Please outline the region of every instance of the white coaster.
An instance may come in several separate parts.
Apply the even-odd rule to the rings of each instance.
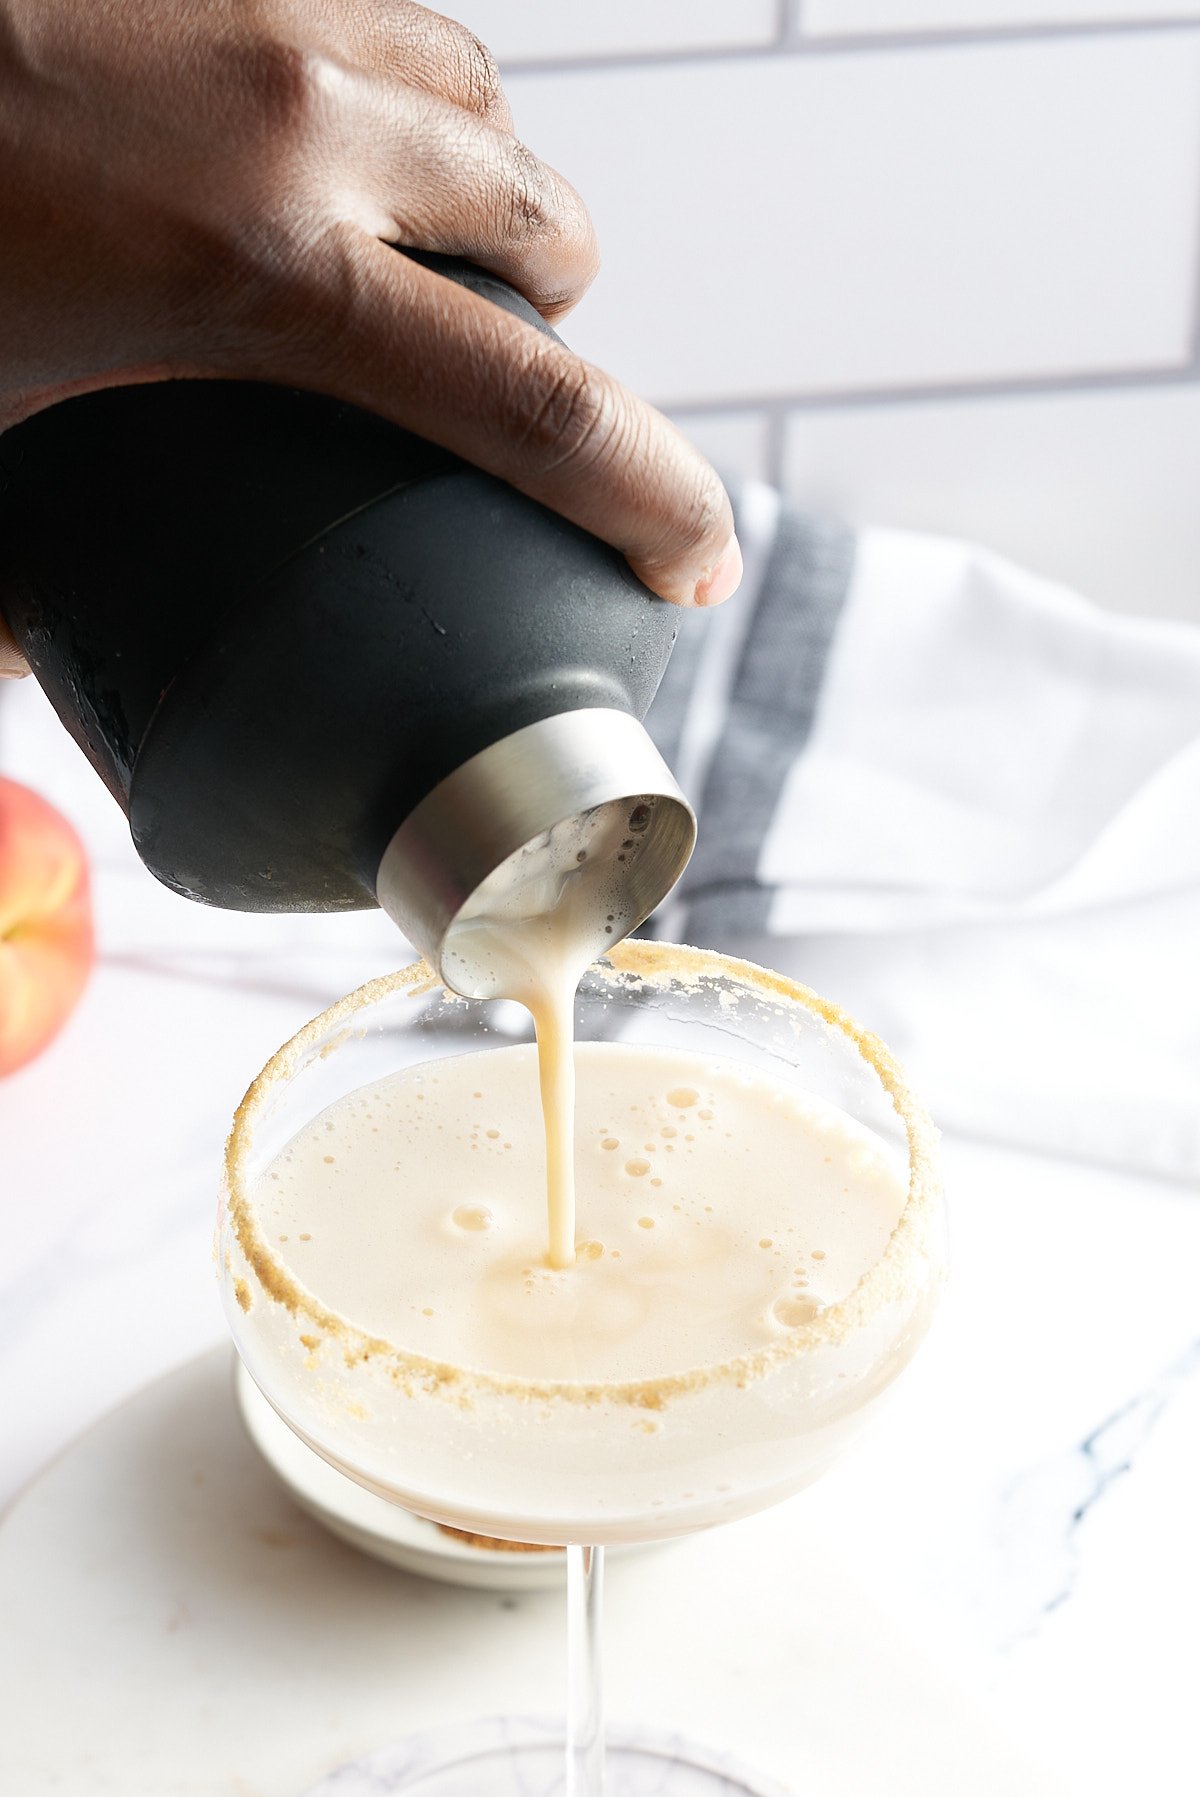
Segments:
[[[296,1507],[245,1435],[233,1396],[231,1350],[226,1343],[155,1382],[86,1431],[24,1491],[0,1522],[0,1688],[0,1792],[18,1797],[296,1797],[315,1790],[357,1797],[391,1797],[388,1742],[475,1740],[479,1715],[547,1713],[566,1701],[562,1593],[473,1590],[427,1581],[351,1550]],[[616,1740],[625,1719],[652,1728],[654,1781],[630,1784],[637,1797],[739,1797],[737,1761],[758,1765],[780,1787],[822,1797],[1061,1797],[1061,1789],[980,1712],[966,1691],[935,1671],[804,1519],[803,1502],[613,1567],[606,1587],[605,1678]],[[660,1750],[674,1728],[713,1746],[715,1786],[678,1784],[685,1772]],[[414,1797],[509,1797],[479,1760],[468,1784],[409,1787]],[[542,1779],[514,1787],[521,1797],[547,1797],[562,1779],[552,1727]]]

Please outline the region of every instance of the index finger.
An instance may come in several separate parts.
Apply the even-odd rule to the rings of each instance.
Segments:
[[[337,320],[312,317],[313,328],[279,345],[285,361],[267,377],[309,386],[380,413],[487,470],[621,550],[644,583],[663,598],[685,605],[717,604],[736,590],[742,567],[729,499],[712,467],[662,415],[604,372],[500,308],[359,232],[341,239],[341,262],[326,286]],[[309,298],[318,315],[323,301],[319,292]]]

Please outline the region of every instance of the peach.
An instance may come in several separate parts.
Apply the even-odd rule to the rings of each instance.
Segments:
[[[86,853],[75,831],[59,812],[30,788],[0,777],[0,1075],[8,1074],[34,1058],[66,1022],[86,983],[95,955]]]

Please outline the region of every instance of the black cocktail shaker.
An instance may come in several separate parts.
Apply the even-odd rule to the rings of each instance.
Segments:
[[[170,888],[208,904],[253,911],[345,910],[380,903],[457,990],[483,994],[490,985],[455,920],[479,915],[481,889],[507,895],[530,869],[537,904],[552,907],[567,882],[596,884],[598,950],[641,922],[679,876],[695,838],[692,812],[641,724],[674,642],[674,609],[644,589],[617,552],[498,480],[375,416],[321,396],[246,382],[174,381],[74,397],[28,420],[0,438],[0,605],[56,710],[125,811],[142,861]],[[424,255],[422,260],[544,331],[549,328],[513,289],[469,265]]]

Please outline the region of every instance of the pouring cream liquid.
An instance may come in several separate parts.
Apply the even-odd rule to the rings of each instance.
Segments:
[[[532,1012],[538,1045],[485,1051],[409,1068],[334,1105],[287,1147],[259,1184],[255,1202],[266,1235],[288,1245],[288,1259],[302,1283],[364,1331],[421,1356],[502,1375],[551,1380],[640,1381],[754,1352],[848,1293],[881,1253],[904,1204],[905,1178],[877,1138],[834,1108],[758,1071],[710,1056],[615,1043],[573,1044],[573,998],[598,936],[594,885],[571,877],[597,851],[613,866],[637,853],[637,810],[631,816],[597,812],[548,833],[480,889],[459,947],[479,982]]]
[[[482,991],[518,1002],[531,1013],[535,1027],[544,1133],[548,1244],[544,1254],[552,1268],[563,1269],[575,1261],[575,1213],[574,1124],[576,1075],[573,1053],[573,1010],[576,988],[604,935],[625,936],[632,918],[620,923],[622,884],[616,873],[635,862],[650,814],[648,805],[638,803],[632,810],[603,806],[562,823],[535,840],[483,883],[460,916],[454,947],[446,956],[451,973],[457,960],[469,976],[462,991]],[[592,879],[578,879],[593,858],[615,872],[606,915]]]

